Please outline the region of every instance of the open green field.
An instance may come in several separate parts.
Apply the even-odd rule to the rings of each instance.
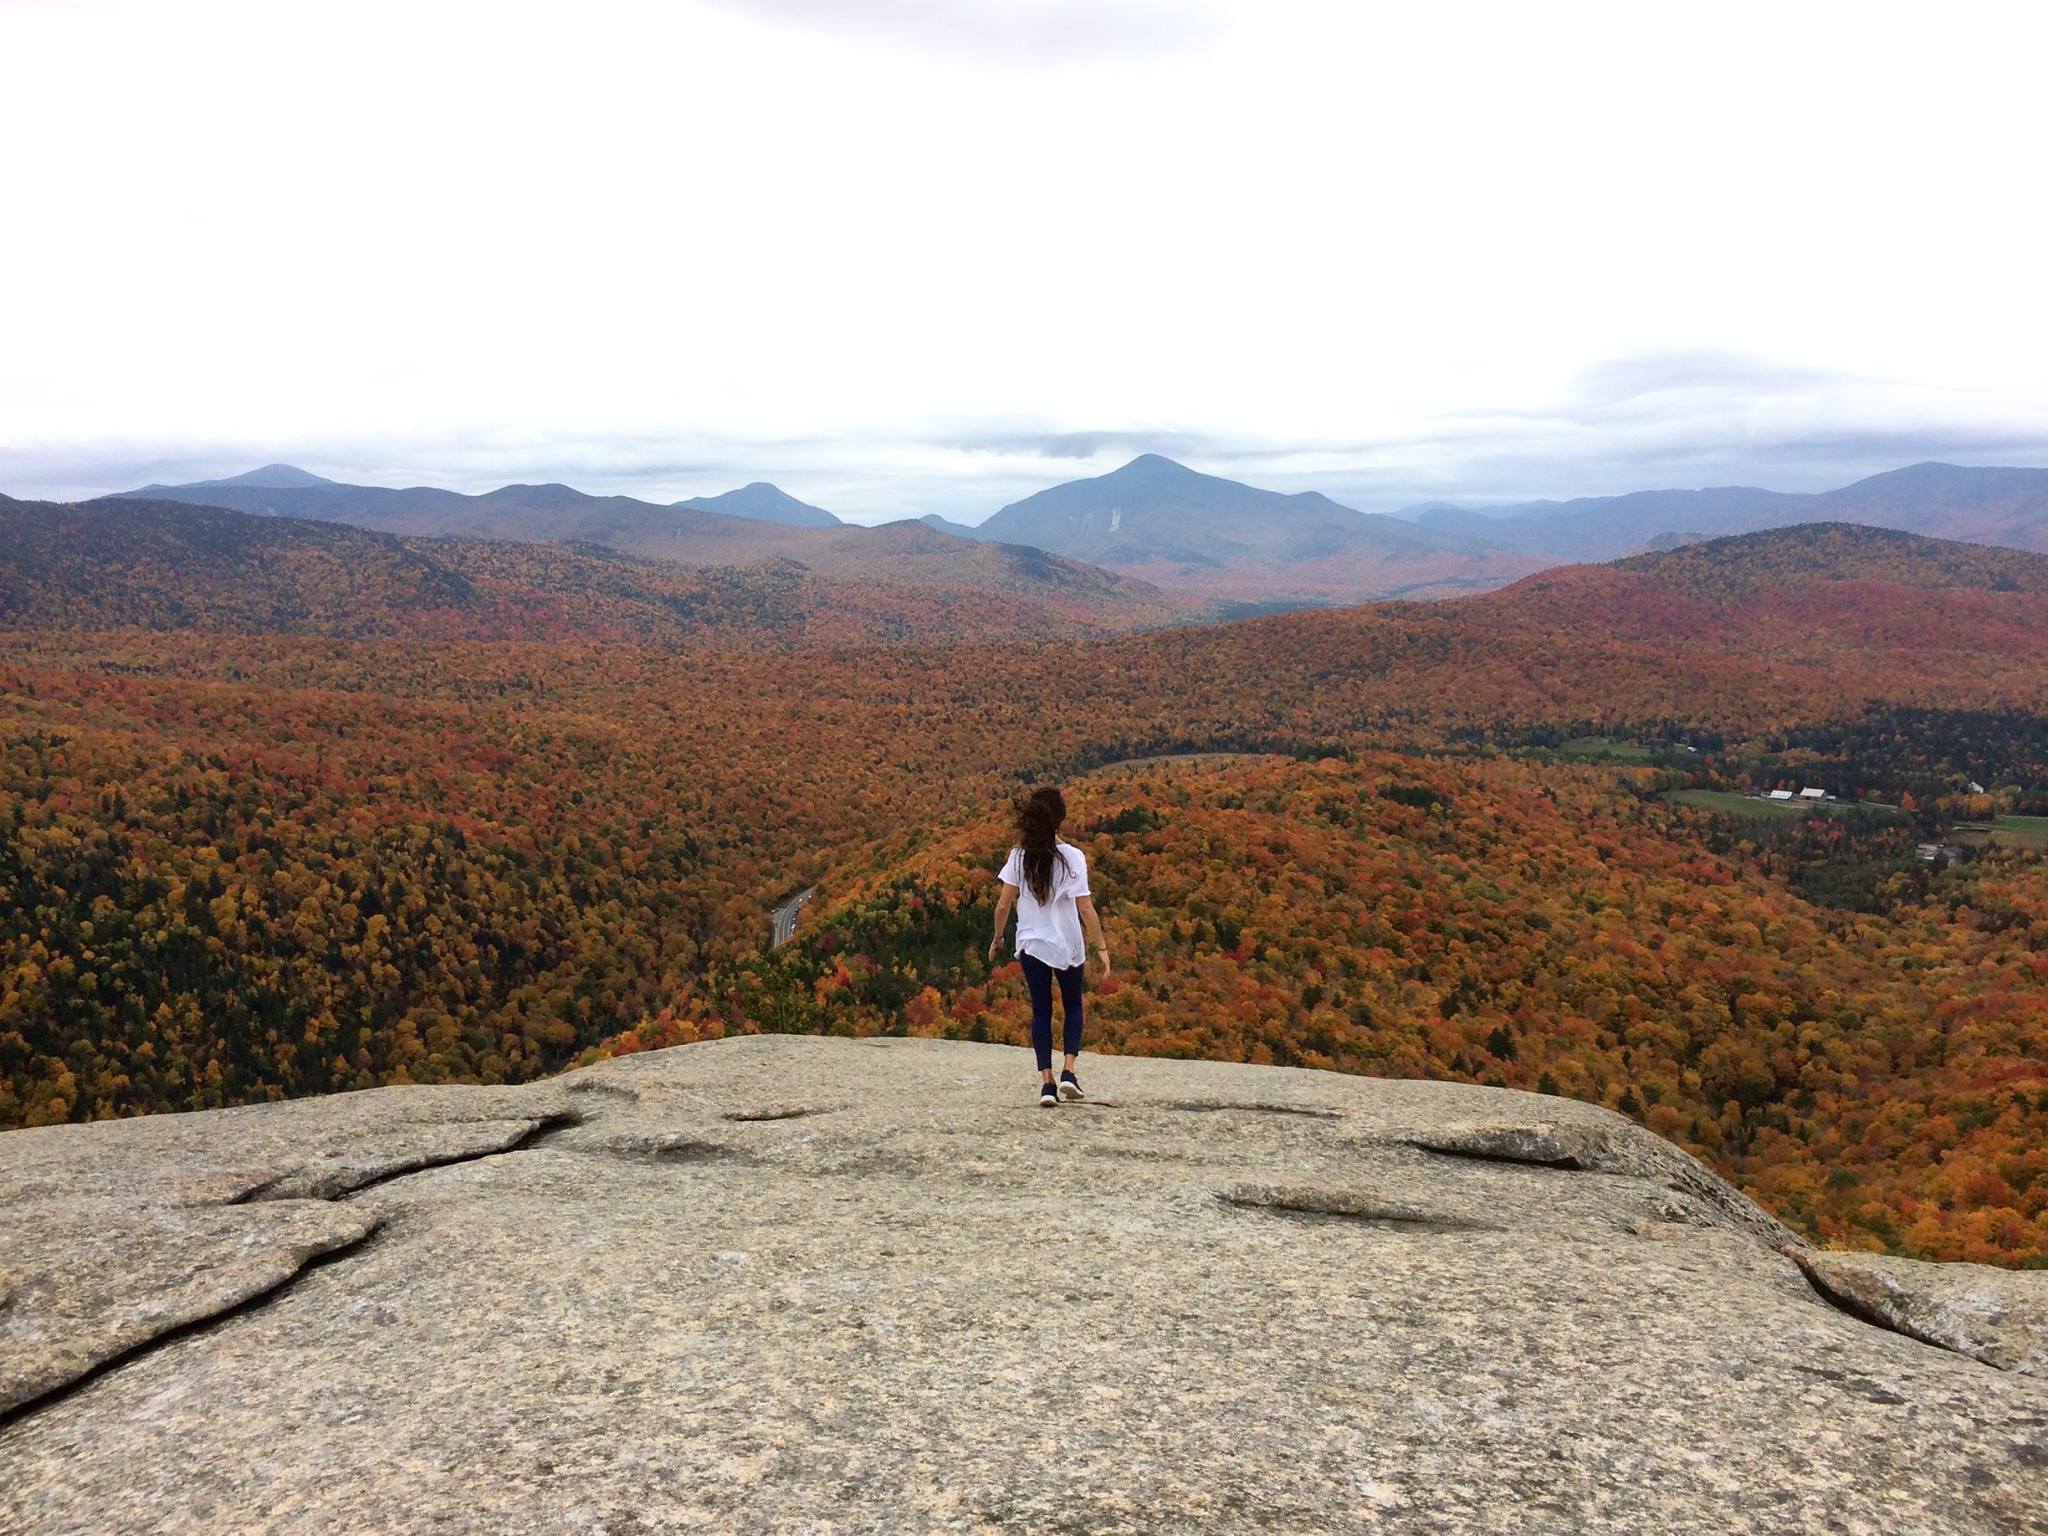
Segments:
[[[1898,814],[1896,807],[1871,803],[1831,802],[1816,804],[1811,802],[1759,800],[1741,792],[1694,789],[1672,791],[1668,797],[1673,802],[1738,818],[1762,821],[1794,817],[1819,811],[1841,815],[1861,812],[1888,815]]]
[[[1602,736],[1573,738],[1554,749],[1559,755],[1569,757],[1644,763],[1654,761],[1662,754],[1640,743]]]
[[[1993,821],[1993,831],[1998,840],[2048,852],[2048,816],[2000,815]]]
[[[1975,842],[1980,841],[2039,852],[2048,852],[2048,816],[1999,815],[1989,823],[1958,823],[1957,832],[1959,840]]]
[[[1740,792],[1693,789],[1675,790],[1668,796],[1673,802],[1737,818],[1756,820],[1774,820],[1808,813],[1812,807],[1795,802],[1778,802],[1758,800]]]

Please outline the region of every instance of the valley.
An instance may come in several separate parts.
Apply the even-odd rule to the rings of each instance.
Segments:
[[[1096,858],[1119,974],[1090,1004],[1096,1045],[1126,1053],[1282,1062],[1556,1091],[1614,1107],[1698,1152],[1808,1235],[1919,1256],[2035,1263],[2046,1249],[2048,865],[2018,836],[1930,865],[1913,848],[2044,811],[2048,560],[1840,526],[1784,530],[1539,576],[1474,599],[1305,611],[1226,623],[1000,638],[925,623],[886,643],[863,637],[873,614],[764,609],[752,575],[684,623],[670,600],[712,573],[562,548],[376,538],[339,556],[313,525],[258,518],[215,560],[220,514],[164,515],[144,545],[35,531],[33,508],[10,543],[0,673],[0,874],[12,897],[0,951],[0,1123],[37,1124],[411,1082],[521,1082],[592,1057],[755,1029],[1020,1041],[1025,1019],[1016,967],[981,960],[1006,795],[1023,781],[1068,780],[1077,835]],[[1898,816],[1818,815],[1759,825],[1685,799],[1752,796],[1785,780],[1901,806]],[[769,908],[814,885],[791,942],[769,949]],[[823,576],[791,573],[797,593],[831,594]],[[547,619],[536,592],[583,605]]]

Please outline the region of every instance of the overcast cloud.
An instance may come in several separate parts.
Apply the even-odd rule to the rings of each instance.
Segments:
[[[1737,481],[1812,490],[1921,458],[2048,465],[2048,305],[2040,301],[2039,86],[2048,15],[2033,5],[1457,5],[881,0],[296,5],[0,0],[5,240],[0,242],[0,491],[61,497],[232,472],[280,458],[341,479],[468,488],[546,479],[670,500],[760,478],[861,521],[933,511],[972,520],[1029,491],[1155,449],[1205,469],[1385,510],[1428,499],[1498,501]]]
[[[1029,69],[1165,57],[1211,43],[1222,33],[1227,8],[1222,0],[1024,0],[1020,3],[975,3],[971,0],[714,0],[722,8],[759,22],[1003,70]]]

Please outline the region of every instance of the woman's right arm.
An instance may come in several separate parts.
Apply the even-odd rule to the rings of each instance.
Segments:
[[[1111,972],[1111,963],[1102,928],[1091,896],[1083,896],[1076,899],[1076,910],[1082,921],[1088,941],[1101,959],[1103,976],[1107,977]]]

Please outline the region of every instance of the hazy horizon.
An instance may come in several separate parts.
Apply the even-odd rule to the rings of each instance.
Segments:
[[[124,0],[0,3],[0,46],[17,62],[0,127],[37,151],[15,168],[0,275],[18,296],[0,402],[0,491],[68,498],[291,462],[346,482],[476,489],[550,479],[664,503],[763,479],[854,522],[936,513],[971,522],[1034,490],[1157,450],[1209,472],[1379,512],[1436,500],[1484,504],[1731,483],[1816,491],[1915,461],[2048,464],[2048,307],[2037,302],[2032,68],[2048,18],[2023,5],[1976,5],[1933,28],[1909,5],[1729,6],[1699,18],[1616,5],[1394,13],[1312,3],[1025,0],[998,8],[911,0],[711,0],[661,7],[596,2],[563,30],[546,7],[366,4],[347,15],[217,0],[172,9]]]
[[[922,511],[856,518],[765,476],[755,476],[718,487],[679,495],[653,494],[610,488],[600,490],[557,475],[540,474],[461,485],[449,485],[428,481],[370,480],[345,480],[310,464],[288,459],[223,470],[220,474],[195,477],[197,481],[228,479],[266,467],[281,464],[345,484],[401,489],[430,485],[475,496],[511,485],[565,484],[591,495],[630,495],[657,505],[669,505],[699,496],[712,496],[764,478],[782,491],[812,505],[821,505],[844,521],[870,526],[897,519],[926,516]],[[1433,505],[1455,505],[1480,513],[1504,513],[1520,506],[1642,491],[1676,491],[1743,486],[1783,492],[1806,492],[1832,490],[1854,482],[1831,480],[1810,485],[1764,484],[1758,481],[1724,481],[1695,485],[1631,485],[1617,491],[1571,492],[1556,495],[1504,498],[1437,497],[1387,506],[1360,505],[1319,485],[1269,485],[1254,479],[1246,482],[1268,489],[1288,491],[1317,490],[1359,511],[1406,517]],[[1088,469],[1063,476],[1060,480],[1048,479],[1021,492],[1013,501],[1064,481],[1094,477],[1130,463],[1136,452],[1105,469]],[[993,504],[981,507],[937,512],[952,521],[975,527],[1002,508]],[[159,479],[126,486],[86,491],[74,498],[52,497],[46,499],[88,499],[95,495],[136,490],[147,484],[182,485],[196,482]],[[1907,467],[1927,460],[1897,460],[1870,472],[1876,474]],[[1239,476],[1205,468],[1202,464],[1175,459],[1196,471],[1238,480]],[[1986,464],[1968,467],[1991,468],[2048,468],[2044,465]],[[16,494],[5,487],[0,485],[0,494]],[[1148,448],[1140,452],[1159,452]]]

